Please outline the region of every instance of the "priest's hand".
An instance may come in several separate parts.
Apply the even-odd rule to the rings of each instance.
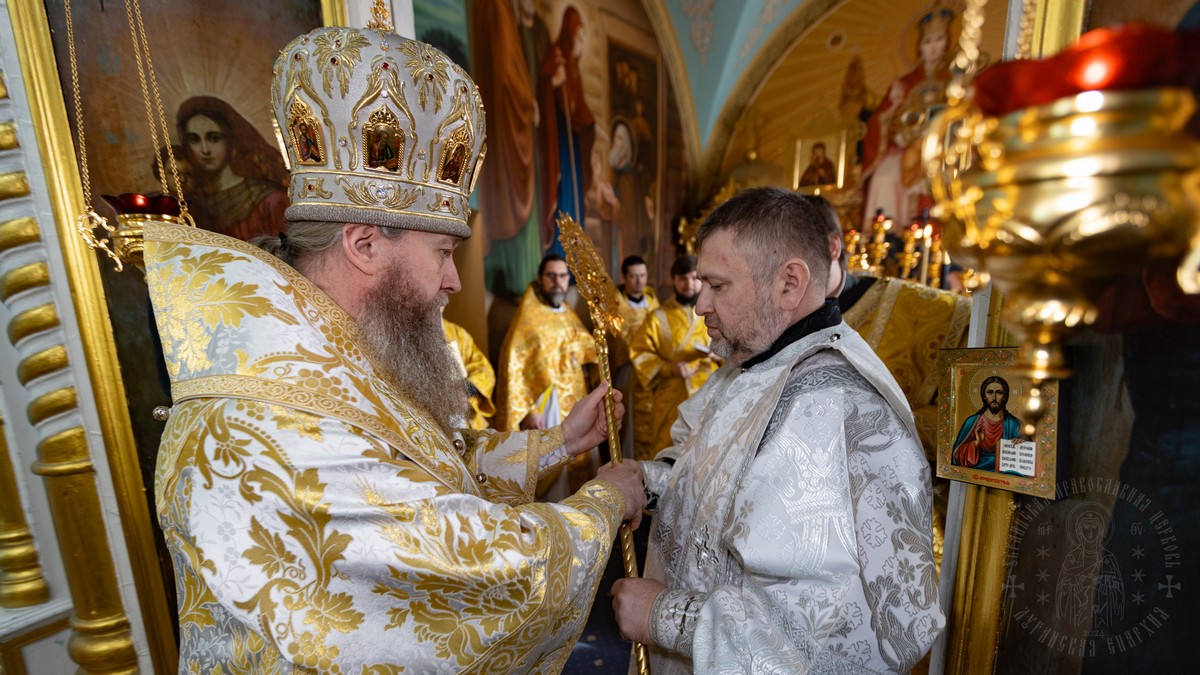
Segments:
[[[660,593],[666,590],[666,586],[656,580],[640,578],[623,578],[616,581],[612,587],[613,607],[622,638],[643,644],[653,644],[649,632],[650,611],[653,603]]]
[[[537,430],[544,429],[545,425],[543,417],[539,412],[533,411],[526,415],[526,417],[520,422],[520,428],[524,430]]]
[[[674,363],[672,369],[675,374],[682,379],[687,380],[694,376],[700,364],[692,365],[685,361],[684,361]]]
[[[573,456],[589,450],[607,439],[607,429],[604,410],[604,394],[609,388],[608,383],[603,382],[575,405],[561,425],[567,452]],[[613,390],[614,400],[614,413],[618,423],[624,414],[624,408],[620,404],[622,397],[620,390]]]
[[[628,460],[617,464],[609,463],[601,466],[597,472],[596,479],[612,483],[622,492],[625,498],[625,509],[623,520],[629,521],[632,528],[636,529],[640,523],[647,500],[642,470],[639,462]]]

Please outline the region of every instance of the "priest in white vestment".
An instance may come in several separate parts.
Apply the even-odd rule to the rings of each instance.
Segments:
[[[932,550],[930,476],[908,405],[898,385],[867,344],[841,320],[835,300],[825,300],[829,263],[828,245],[816,206],[804,196],[778,188],[757,188],[740,193],[710,214],[697,238],[702,289],[697,305],[713,339],[712,350],[728,360],[697,394],[680,406],[671,446],[643,466],[647,488],[658,499],[644,579],[622,579],[614,585],[614,607],[623,636],[648,645],[654,675],[685,673],[838,673],[907,672],[925,654],[944,627]]]

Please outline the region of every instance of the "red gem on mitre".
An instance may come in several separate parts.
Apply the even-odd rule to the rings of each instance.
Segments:
[[[330,61],[332,65],[337,65],[338,61],[336,57],[331,57]]]
[[[389,69],[389,64],[385,62],[383,62],[381,67],[385,70]]]

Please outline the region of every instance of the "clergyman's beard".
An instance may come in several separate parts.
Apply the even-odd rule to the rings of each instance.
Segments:
[[[682,295],[677,292],[676,291],[675,296],[676,301],[680,304],[686,306],[694,307],[698,299],[698,293],[694,295],[688,296]]]
[[[541,295],[547,304],[556,309],[560,308],[566,297],[565,292],[559,292],[555,291],[549,292],[542,288]]]
[[[379,374],[393,387],[410,398],[435,420],[448,435],[465,422],[468,407],[468,389],[460,368],[447,342],[442,324],[441,311],[446,296],[440,294],[428,302],[420,301],[420,291],[404,268],[397,266],[388,271],[388,279],[369,292],[359,322],[366,342],[365,349]]]
[[[749,326],[744,324],[745,329],[742,336],[730,336],[723,325],[717,326],[721,331],[721,337],[711,341],[710,348],[712,352],[726,361],[732,366],[737,367],[754,356],[767,350],[788,327],[780,314],[768,311],[770,298],[766,292],[759,292],[756,302],[760,312],[750,314],[747,323],[752,322]]]

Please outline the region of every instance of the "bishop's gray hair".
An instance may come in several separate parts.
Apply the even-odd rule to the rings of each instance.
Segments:
[[[321,221],[289,221],[286,232],[276,236],[269,235],[256,238],[250,242],[292,266],[303,272],[312,263],[319,260],[340,241],[344,223]],[[399,228],[379,227],[385,237],[396,238],[402,236],[405,230]]]

